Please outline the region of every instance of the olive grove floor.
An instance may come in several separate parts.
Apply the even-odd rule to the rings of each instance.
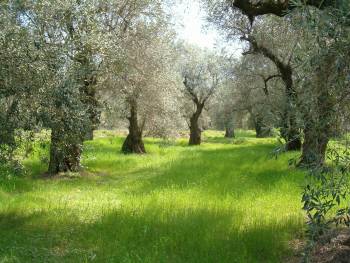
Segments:
[[[303,173],[288,166],[288,160],[296,154],[285,154],[276,159],[270,155],[276,145],[276,139],[255,139],[252,132],[239,131],[236,140],[224,139],[221,132],[209,131],[204,134],[204,142],[201,146],[187,147],[185,138],[172,142],[149,138],[145,140],[148,154],[140,156],[120,154],[123,137],[107,131],[99,131],[94,141],[86,143],[83,157],[84,173],[70,174],[49,179],[42,177],[46,167],[43,161],[46,157],[37,145],[37,150],[25,163],[29,173],[22,178],[0,179],[0,262],[153,262],[173,263],[178,262],[243,262],[281,262],[290,252],[289,241],[302,235],[304,216],[302,212],[300,199]]]

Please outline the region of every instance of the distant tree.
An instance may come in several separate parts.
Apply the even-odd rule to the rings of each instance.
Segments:
[[[236,78],[235,78],[234,82],[236,101],[235,106],[238,111],[245,111],[249,113],[251,123],[256,132],[256,137],[261,138],[270,136],[272,127],[277,127],[280,117],[280,109],[283,104],[281,89],[277,83],[277,88],[271,89],[267,86],[267,76],[274,70],[266,61],[263,56],[244,56],[241,60],[235,67]],[[269,80],[272,82],[276,82],[276,80]]]
[[[214,95],[209,110],[211,120],[215,129],[225,130],[225,138],[235,138],[235,125],[237,113],[239,111],[237,108],[238,99],[238,94],[235,79],[236,81],[236,74],[234,66],[239,61],[232,59],[228,59],[226,55],[226,58],[222,58],[222,63],[226,64],[226,78],[224,79]]]
[[[185,54],[185,62],[181,69],[183,80],[183,92],[185,96],[186,103],[192,102],[193,110],[189,110],[186,114],[189,119],[190,136],[189,145],[197,145],[201,144],[201,136],[202,128],[200,127],[199,120],[203,111],[209,100],[220,85],[221,75],[218,57],[200,50],[188,49]]]
[[[164,131],[166,126],[171,122],[169,117],[176,115],[176,107],[174,108],[175,95],[177,80],[171,65],[175,64],[175,57],[172,44],[173,34],[169,28],[168,20],[163,10],[159,8],[149,10],[149,14],[152,14],[152,20],[140,19],[129,26],[129,31],[124,33],[124,40],[113,39],[111,45],[120,46],[124,53],[116,54],[112,48],[106,58],[104,78],[104,96],[111,107],[114,107],[121,117],[127,119],[129,132],[122,146],[122,152],[127,153],[147,153],[143,141],[143,135],[148,126],[153,130],[157,124]],[[157,7],[160,3],[152,3]],[[115,100],[116,97],[120,99]]]

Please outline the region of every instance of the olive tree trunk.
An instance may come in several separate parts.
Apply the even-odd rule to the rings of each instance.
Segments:
[[[256,137],[259,138],[264,138],[269,137],[271,133],[271,129],[264,124],[264,119],[261,115],[255,116],[251,113],[251,117],[253,122],[256,133]]]
[[[280,72],[282,72],[283,79],[285,86],[286,99],[284,111],[283,122],[281,129],[281,136],[285,139],[286,143],[285,148],[288,151],[300,151],[302,146],[301,137],[301,133],[297,126],[296,107],[297,102],[297,98],[296,93],[293,87],[292,70],[290,65],[283,70],[281,68]]]
[[[200,145],[201,143],[201,135],[202,131],[199,125],[199,119],[201,115],[204,105],[204,104],[199,103],[197,104],[196,105],[196,112],[191,116],[190,121],[190,132],[189,145]]]
[[[225,137],[228,138],[234,138],[235,136],[234,128],[235,126],[235,119],[234,112],[230,112],[225,115],[225,124],[224,122],[225,130]]]
[[[52,175],[64,172],[77,172],[80,168],[80,162],[82,150],[82,141],[76,141],[76,138],[73,139],[74,143],[70,142],[70,139],[67,140],[67,134],[60,129],[53,129],[51,135],[50,158],[48,173]]]
[[[233,127],[226,127],[225,130],[225,137],[228,138],[235,138],[235,134],[234,129]]]
[[[139,126],[138,121],[137,104],[136,101],[133,101],[130,106],[130,117],[128,117],[129,125],[129,133],[126,138],[123,144],[122,148],[122,152],[126,154],[132,153],[141,154],[146,153],[146,152],[142,138],[142,130]]]
[[[334,62],[332,56],[325,58],[324,62],[315,73],[314,89],[313,93],[318,97],[312,110],[309,105],[304,108],[304,120],[305,124],[304,131],[304,139],[301,159],[299,165],[303,167],[319,167],[324,165],[326,157],[326,152],[328,143],[333,133],[334,128],[336,125],[336,119],[334,105],[336,101],[332,95],[329,85],[332,81],[330,78],[330,66]]]
[[[243,39],[247,40],[251,45],[254,52],[257,52],[263,55],[267,58],[271,60],[276,66],[284,83],[285,87],[285,106],[283,110],[284,113],[281,130],[281,136],[285,139],[286,143],[285,147],[287,151],[301,150],[301,138],[299,129],[297,128],[296,117],[296,112],[295,108],[297,103],[297,95],[294,89],[293,78],[293,70],[289,62],[287,64],[282,60],[271,50],[260,43],[253,37],[249,36],[250,37],[244,37]]]
[[[81,90],[80,91],[82,98],[81,97],[82,102],[86,105],[87,109],[87,113],[89,122],[87,126],[86,125],[86,130],[84,136],[84,140],[93,140],[94,132],[97,128],[100,122],[100,116],[99,105],[98,101],[96,97],[96,75],[92,74],[90,75],[88,74],[84,79],[84,85],[83,85]]]
[[[322,167],[325,162],[327,146],[329,141],[329,137],[326,130],[322,132],[314,128],[312,124],[304,129],[304,139],[301,158],[299,164],[300,167],[304,167],[308,168],[313,167]]]

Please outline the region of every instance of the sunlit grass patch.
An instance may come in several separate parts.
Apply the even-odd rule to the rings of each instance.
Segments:
[[[32,172],[25,178],[0,181],[0,224],[2,231],[0,238],[0,261],[13,262],[282,262],[282,258],[288,253],[288,241],[301,233],[304,217],[301,211],[300,194],[303,181],[303,173],[287,166],[288,160],[296,154],[286,154],[275,160],[269,155],[275,146],[275,138],[257,139],[242,131],[235,140],[241,140],[241,143],[220,141],[221,132],[209,131],[204,133],[204,143],[199,147],[186,147],[187,138],[182,138],[169,145],[160,139],[146,138],[147,155],[122,155],[120,150],[123,139],[112,132],[98,132],[105,135],[85,144],[82,162],[85,170],[81,176],[65,176],[53,179],[44,179],[39,176],[46,168],[36,155],[25,163]]]

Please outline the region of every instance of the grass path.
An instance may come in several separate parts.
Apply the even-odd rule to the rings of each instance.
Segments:
[[[0,262],[165,262],[213,262],[240,262],[244,263],[283,262],[282,258],[288,254],[288,241],[302,233],[303,215],[301,211],[300,194],[304,174],[287,166],[291,153],[276,160],[268,156],[274,146],[274,139],[256,139],[245,133],[239,134],[239,138],[232,141],[221,138],[222,134],[218,132],[206,132],[205,143],[199,147],[187,147],[185,140],[179,140],[173,145],[154,139],[146,139],[146,146],[149,153],[143,156],[121,155],[120,149],[123,138],[114,136],[106,132],[101,132],[95,141],[86,143],[83,161],[86,171],[81,175],[73,175],[64,178],[44,179],[38,176],[46,169],[35,156],[28,160],[26,165],[33,172],[25,178],[0,181]]]

